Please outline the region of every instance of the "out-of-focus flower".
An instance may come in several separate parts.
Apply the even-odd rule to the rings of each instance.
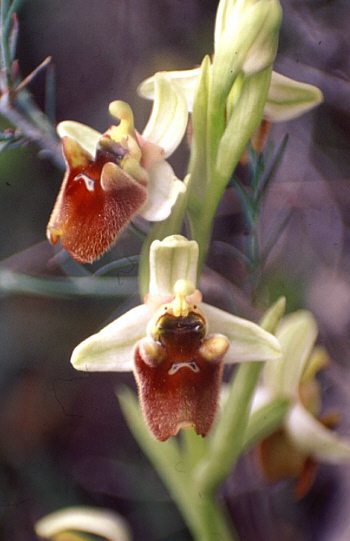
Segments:
[[[200,292],[195,289],[198,254],[198,244],[194,241],[189,241],[178,234],[152,243],[150,253],[150,279],[149,292],[145,299],[145,303],[127,312],[106,327],[77,346],[73,353],[71,361],[75,369],[89,371],[133,371],[138,385],[140,399],[144,416],[150,429],[157,439],[164,441],[172,435],[176,435],[180,428],[193,427],[199,435],[205,436],[210,429],[215,417],[223,367],[224,363],[273,360],[280,357],[279,340],[252,322],[235,316],[202,302]]]
[[[180,192],[185,190],[184,184],[177,179],[172,168],[165,159],[174,151],[183,138],[186,128],[188,115],[186,101],[183,93],[166,74],[159,74],[155,79],[155,103],[149,120],[141,136],[135,129],[132,110],[126,103],[119,101],[111,102],[109,112],[121,122],[116,126],[112,126],[103,134],[78,122],[68,121],[61,122],[58,126],[57,131],[62,140],[63,151],[67,166],[67,170],[47,228],[48,239],[54,244],[60,239],[63,246],[73,258],[82,263],[93,261],[103,254],[114,242],[118,234],[129,222],[136,213],[151,221],[162,221],[168,216]]]
[[[296,497],[301,498],[306,494],[312,483],[318,462],[339,463],[350,461],[350,441],[339,437],[332,429],[338,420],[334,414],[321,417],[321,394],[319,384],[315,378],[317,372],[328,364],[328,356],[323,348],[315,347],[318,331],[316,322],[311,313],[305,310],[300,310],[283,318],[275,334],[281,345],[283,355],[281,359],[274,363],[267,362],[264,368],[262,384],[256,391],[252,409],[254,411],[278,397],[283,397],[289,400],[289,406],[282,428],[260,442],[258,448],[261,465],[266,478],[272,482],[289,477],[297,477]]]
[[[111,541],[131,541],[131,535],[130,530],[124,519],[115,512],[107,510],[87,507],[70,507],[53,512],[39,520],[35,525],[35,532],[40,538],[64,541],[82,541],[86,540],[85,533],[92,534]]]

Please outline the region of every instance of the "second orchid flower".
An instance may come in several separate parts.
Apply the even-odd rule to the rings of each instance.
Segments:
[[[135,130],[132,110],[126,103],[119,101],[111,102],[109,109],[111,115],[118,119],[119,124],[111,126],[104,134],[77,122],[67,121],[59,123],[57,130],[62,142],[67,170],[47,228],[48,239],[55,245],[60,239],[62,245],[74,259],[82,263],[93,262],[109,249],[121,231],[137,213],[149,221],[162,221],[168,216],[179,194],[185,191],[185,186],[176,176],[166,159],[178,146],[185,133],[188,115],[185,96],[165,73],[156,77],[156,98],[149,121],[141,135]]]

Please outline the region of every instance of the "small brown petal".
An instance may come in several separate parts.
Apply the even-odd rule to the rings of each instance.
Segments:
[[[295,490],[295,496],[296,500],[300,500],[306,496],[309,492],[315,480],[316,474],[319,466],[318,462],[311,457],[307,457],[303,465],[302,471],[300,473],[297,480],[297,484]]]
[[[205,340],[201,347],[199,351],[205,360],[210,361],[214,361],[218,358],[223,358],[227,351],[229,347],[230,343],[226,336],[217,334],[209,337]]]
[[[153,368],[159,365],[165,360],[166,354],[165,348],[159,343],[150,338],[145,338],[139,341],[139,350],[143,361],[149,366]]]

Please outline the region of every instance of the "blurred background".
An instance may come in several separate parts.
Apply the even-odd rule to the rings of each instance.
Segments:
[[[92,265],[84,270],[46,242],[45,229],[64,173],[29,144],[19,149],[3,151],[0,157],[0,538],[8,541],[34,541],[33,523],[47,512],[76,503],[116,509],[130,522],[135,541],[185,541],[191,537],[157,476],[131,436],[121,414],[113,391],[123,383],[135,388],[132,374],[89,374],[74,372],[69,363],[70,353],[78,343],[139,301],[136,284],[137,266],[133,263],[114,275],[119,290],[135,290],[135,294],[108,296],[100,290],[83,294],[71,286],[51,287],[49,281],[65,275],[79,277],[96,270]],[[350,381],[349,377],[350,327],[350,226],[350,60],[348,34],[349,0],[282,0],[284,15],[276,71],[322,88],[326,102],[302,118],[273,126],[269,136],[277,148],[286,134],[290,135],[283,159],[265,202],[260,222],[260,244],[265,247],[288,213],[288,221],[273,245],[261,277],[267,303],[284,293],[289,310],[305,306],[313,311],[320,326],[320,339],[335,361],[322,377],[326,409],[339,410],[343,416],[340,431],[350,436]],[[189,69],[200,63],[204,54],[212,52],[212,40],[217,0],[64,0],[24,1],[18,13],[20,28],[17,58],[24,77],[46,57],[51,55],[56,72],[56,120],[77,120],[103,131],[109,126],[108,103],[116,98],[127,101],[133,107],[138,130],[143,130],[152,105],[138,97],[136,89],[141,80],[159,70]],[[256,472],[254,456],[247,456],[223,488],[222,495],[238,527],[242,541],[331,541],[347,541],[350,536],[349,506],[350,468],[320,466],[313,490],[301,501],[291,503],[293,484],[290,480],[268,487]],[[234,246],[246,234],[237,194],[230,187],[221,205],[213,235],[213,242],[202,284],[206,300],[244,317],[254,314],[246,297],[246,271],[222,246],[222,240]],[[127,231],[112,251],[99,262],[96,268],[120,258],[139,254],[140,241]],[[184,177],[188,156],[186,141],[170,160],[180,178]],[[45,76],[41,73],[29,87],[41,109],[45,106]],[[46,279],[41,287],[25,280],[26,276]]]

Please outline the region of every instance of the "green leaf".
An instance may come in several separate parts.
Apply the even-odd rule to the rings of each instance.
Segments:
[[[260,198],[264,196],[271,182],[274,178],[278,168],[284,155],[288,141],[288,133],[283,138],[281,143],[271,164],[270,163],[268,169],[265,173],[266,166],[269,161],[269,157],[266,157],[264,171],[261,172],[266,174],[260,175],[260,181],[257,186],[257,197]]]
[[[93,277],[65,278],[45,278],[29,275],[15,271],[0,267],[0,295],[36,295],[52,297],[72,298],[73,297],[93,297],[110,298],[111,296],[124,297],[134,294],[137,282],[137,278],[123,277],[121,281],[114,277],[98,278]]]

